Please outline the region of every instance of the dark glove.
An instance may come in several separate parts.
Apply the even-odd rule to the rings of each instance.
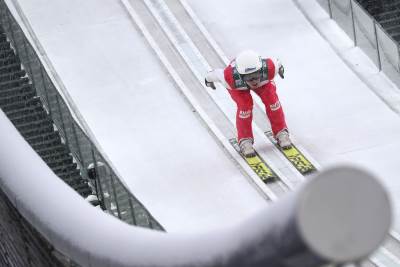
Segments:
[[[214,82],[208,82],[205,78],[205,84],[207,87],[211,87],[214,91],[216,88]]]
[[[284,69],[283,65],[281,65],[278,70],[278,73],[281,78],[284,79]]]

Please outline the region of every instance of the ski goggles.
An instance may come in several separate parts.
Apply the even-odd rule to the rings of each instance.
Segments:
[[[243,81],[247,82],[251,82],[257,80],[259,80],[261,77],[261,71],[256,71],[256,72],[248,74],[242,75],[242,77]]]

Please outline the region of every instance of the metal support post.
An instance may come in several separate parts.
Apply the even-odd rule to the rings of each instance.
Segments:
[[[354,11],[353,8],[353,0],[349,0],[350,4],[351,14],[352,23],[353,31],[353,36],[354,46],[357,46],[357,39],[355,25]]]
[[[376,45],[377,54],[378,62],[378,68],[380,72],[382,69],[382,64],[380,54],[378,38],[377,33],[377,27],[375,19],[373,22],[374,24],[374,30]]]

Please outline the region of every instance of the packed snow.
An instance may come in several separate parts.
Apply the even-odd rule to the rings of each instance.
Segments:
[[[265,206],[266,202],[248,182],[207,130],[175,87],[168,74],[119,1],[115,0],[94,1],[19,0],[23,9],[48,56],[100,145],[131,190],[169,232],[191,232],[208,230],[239,222]],[[285,80],[276,79],[278,91],[292,135],[323,168],[341,162],[363,166],[378,176],[392,194],[396,218],[400,215],[400,184],[396,154],[400,146],[400,118],[341,58],[328,41],[319,34],[291,0],[203,1],[188,0],[189,4],[227,56],[232,58],[243,49],[254,49],[267,57],[278,57],[285,64]],[[358,48],[344,46],[339,49],[356,50],[358,55],[352,59],[365,64],[372,64]],[[343,42],[348,41],[345,33],[334,27],[327,30],[335,32]],[[397,219],[394,229],[400,232],[400,225]],[[318,23],[325,23],[328,19],[326,14]],[[323,12],[321,7],[314,12]]]

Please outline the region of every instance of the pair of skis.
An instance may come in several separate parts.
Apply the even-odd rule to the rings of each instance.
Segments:
[[[316,167],[311,163],[297,147],[293,144],[291,148],[287,149],[282,149],[277,143],[271,131],[266,131],[265,134],[268,138],[278,149],[291,164],[303,175],[307,175],[316,171],[317,171]],[[233,138],[229,140],[232,145],[235,149],[242,157],[247,163],[250,167],[264,183],[273,182],[279,180],[278,176],[259,154],[256,151],[256,156],[247,158],[243,156],[241,152],[238,144],[236,138]]]

